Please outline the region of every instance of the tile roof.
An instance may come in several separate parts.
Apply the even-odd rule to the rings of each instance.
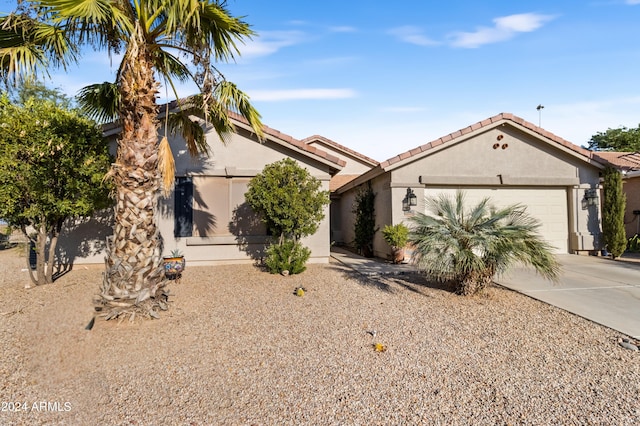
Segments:
[[[302,143],[310,144],[315,141],[319,141],[337,150],[344,152],[353,156],[373,166],[379,165],[378,161],[366,156],[347,147],[325,137],[318,135],[315,135],[302,139]]]
[[[334,192],[337,189],[350,182],[361,175],[357,174],[335,174],[331,179],[329,184],[329,188],[330,192]]]
[[[480,129],[496,126],[498,122],[509,121],[515,123],[537,134],[590,159],[594,158],[594,152],[587,150],[572,143],[546,130],[510,113],[501,113],[494,116],[473,124],[413,149],[400,154],[380,163],[380,166],[383,170],[394,164],[430,150],[440,145],[447,144],[463,136]]]
[[[601,159],[612,166],[625,171],[633,171],[640,170],[640,152],[625,152],[603,151],[594,151],[595,156]]]

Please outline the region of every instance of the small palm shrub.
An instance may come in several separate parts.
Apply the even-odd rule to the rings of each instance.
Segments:
[[[270,273],[275,274],[281,273],[286,270],[291,274],[297,274],[302,272],[306,269],[305,265],[310,256],[311,252],[308,248],[304,247],[301,243],[290,240],[286,240],[281,244],[271,244],[266,250],[266,255],[265,264]]]
[[[415,247],[413,262],[432,279],[453,284],[456,293],[464,295],[474,294],[491,284],[494,276],[504,272],[516,263],[522,263],[532,267],[545,278],[556,281],[560,271],[559,264],[552,253],[552,247],[537,234],[540,223],[526,213],[525,208],[520,205],[514,205],[500,209],[493,207],[487,197],[471,208],[465,207],[464,192],[458,191],[453,198],[444,194],[425,200],[430,215],[419,213],[412,217],[413,226],[410,232],[409,241]]]

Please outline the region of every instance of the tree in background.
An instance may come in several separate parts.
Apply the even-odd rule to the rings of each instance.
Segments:
[[[55,66],[65,66],[78,60],[82,48],[90,47],[107,52],[117,63],[116,81],[93,85],[82,90],[78,102],[94,117],[102,121],[118,119],[122,130],[118,138],[118,153],[109,174],[115,185],[116,195],[114,235],[107,248],[106,270],[101,288],[100,308],[107,319],[138,312],[157,318],[156,308],[166,309],[164,288],[166,284],[161,256],[162,246],[156,222],[160,187],[168,193],[173,189],[174,175],[173,157],[167,138],[159,138],[159,106],[157,102],[160,82],[178,98],[176,87],[177,82],[194,82],[200,94],[175,104],[175,113],[165,121],[166,126],[182,133],[191,154],[209,153],[203,129],[209,124],[224,140],[233,129],[229,111],[237,112],[246,119],[258,138],[263,137],[260,116],[250,103],[248,97],[218,71],[215,63],[232,61],[239,52],[239,45],[254,34],[249,25],[228,12],[225,1],[211,0],[195,1],[189,0],[84,1],[45,0],[20,2],[15,12],[0,19],[0,71],[5,79],[18,77]]]
[[[620,256],[625,251],[627,244],[624,221],[626,197],[623,191],[622,177],[619,171],[610,166],[605,168],[603,185],[604,189],[604,198],[602,208],[602,222],[604,242],[607,250],[614,259]]]
[[[605,132],[599,132],[592,136],[592,137],[588,144],[588,150],[605,151],[610,151],[631,152],[640,151],[640,127],[630,129],[625,127],[621,127],[616,129],[609,129]]]
[[[321,182],[289,157],[268,165],[249,182],[246,200],[253,210],[260,215],[270,235],[277,239],[267,250],[267,265],[272,273],[278,273],[286,270],[293,274],[304,271],[304,264],[311,253],[298,242],[300,238],[314,234],[324,217],[324,208],[329,202],[329,192],[321,190]]]
[[[526,213],[523,206],[514,205],[499,209],[491,206],[489,198],[485,198],[475,206],[466,207],[463,192],[458,190],[454,198],[442,193],[439,197],[427,198],[426,203],[430,215],[419,213],[409,219],[414,224],[410,228],[409,243],[414,245],[413,261],[429,278],[453,284],[457,294],[468,295],[475,294],[491,284],[495,275],[503,273],[514,264],[521,263],[531,266],[544,277],[556,281],[561,267],[552,253],[552,247],[537,234],[540,223]]]
[[[0,100],[0,216],[12,226],[20,229],[36,247],[36,271],[35,276],[29,267],[31,280],[37,285],[53,282],[54,257],[58,238],[64,222],[69,218],[90,216],[94,211],[111,206],[110,189],[103,179],[112,161],[100,130],[93,122],[80,116],[78,112],[56,105],[53,101],[23,96],[24,104],[12,104],[5,92]],[[28,93],[32,95],[39,92],[30,89]]]
[[[48,87],[45,83],[35,78],[35,76],[29,76],[22,79],[18,85],[9,84],[5,84],[6,88],[6,93],[11,103],[19,105],[25,105],[28,99],[34,98],[43,101],[48,101],[64,109],[71,109],[75,106],[73,100],[60,91],[60,89]]]

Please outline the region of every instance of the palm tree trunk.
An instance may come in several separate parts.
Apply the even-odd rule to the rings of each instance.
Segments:
[[[122,134],[118,142],[117,159],[111,171],[116,187],[116,198],[114,234],[107,248],[106,269],[102,291],[102,304],[107,305],[109,311],[107,318],[137,311],[144,311],[155,317],[155,307],[167,308],[161,296],[165,283],[161,261],[161,245],[156,223],[156,210],[159,190],[157,117],[158,111],[156,100],[158,85],[154,76],[150,55],[146,50],[139,30],[133,36],[123,60],[123,68],[118,82],[121,101]]]

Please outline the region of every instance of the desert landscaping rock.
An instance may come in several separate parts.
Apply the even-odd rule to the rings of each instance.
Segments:
[[[624,341],[620,342],[620,344],[623,348],[634,351],[638,351],[638,347],[636,345],[632,344],[627,341]]]
[[[640,421],[640,357],[618,345],[619,333],[516,293],[495,287],[482,296],[464,298],[427,283],[418,275],[363,277],[337,263],[310,265],[303,274],[286,277],[266,273],[251,265],[190,266],[179,283],[171,283],[170,310],[160,313],[160,319],[132,323],[97,319],[92,330],[84,330],[93,315],[91,300],[101,281],[102,266],[78,266],[51,285],[25,290],[24,258],[4,249],[0,256],[5,271],[0,281],[0,400],[9,408],[8,402],[26,403],[28,410],[0,412],[1,425],[118,425],[129,424],[258,425],[382,424],[547,425],[551,424],[634,425]],[[291,289],[305,284],[309,297],[291,297]],[[381,353],[371,349],[375,342],[383,342],[387,350]],[[379,340],[373,341],[371,331],[376,329]]]

